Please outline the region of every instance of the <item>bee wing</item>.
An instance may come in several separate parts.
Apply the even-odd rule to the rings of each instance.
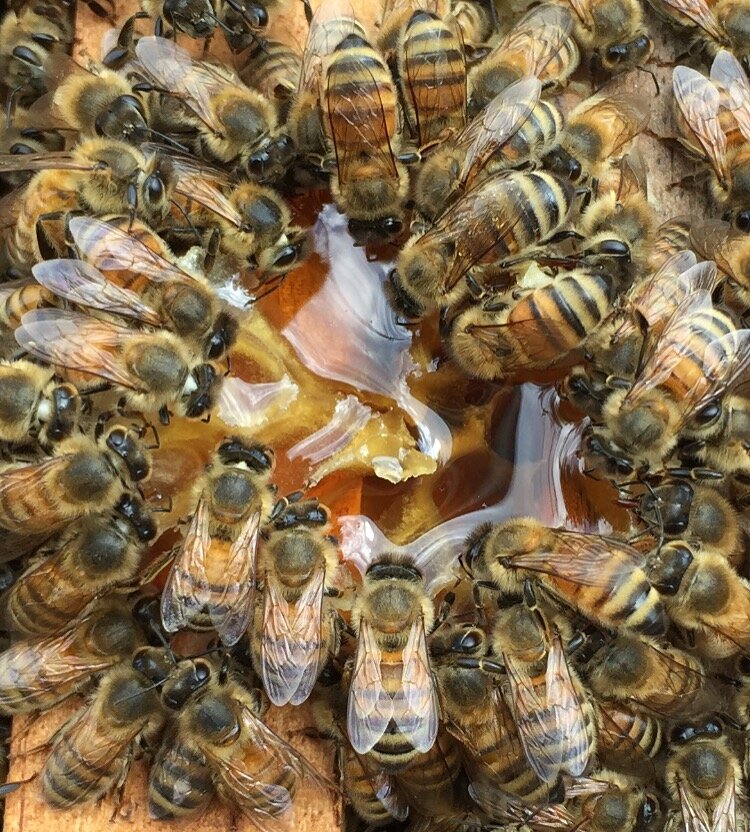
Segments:
[[[359,59],[351,57],[345,74],[333,63],[326,72],[326,93],[325,97],[328,120],[333,143],[340,184],[348,183],[351,165],[359,163],[364,147],[369,149],[370,154],[379,153],[371,158],[372,164],[377,163],[381,177],[394,178],[399,177],[390,139],[398,127],[394,124],[389,125],[380,92],[381,88],[373,76],[366,59],[360,59],[357,71],[350,65]],[[352,109],[353,117],[347,117],[348,108],[341,107],[340,100],[348,98],[348,94],[342,90],[350,89],[349,73],[358,72],[368,74],[375,85],[374,95],[368,96],[372,106],[366,107],[361,95]],[[342,77],[337,80],[339,73]]]
[[[713,814],[713,824],[710,832],[735,832],[737,815],[736,808],[736,788],[734,776],[730,775],[727,779],[725,787],[714,807]]]
[[[607,703],[598,703],[597,710],[599,717],[599,740],[602,747],[605,743],[620,756],[626,755],[632,762],[634,767],[638,770],[649,771],[656,775],[654,763],[648,754],[634,738],[630,731],[630,719],[632,712],[626,705]],[[616,718],[615,714],[624,714],[626,727],[619,724]],[[643,716],[643,719],[647,719],[655,723],[655,718],[650,716]]]
[[[741,253],[745,236],[733,233],[730,223],[716,219],[708,219],[698,223],[692,223],[690,229],[690,244],[700,256],[708,260],[714,260],[719,269],[731,278],[742,279],[741,270],[733,260],[734,249]]]
[[[668,15],[679,17],[686,17],[713,39],[721,43],[725,41],[726,37],[710,5],[704,0],[658,0],[655,4],[658,9],[662,9]]]
[[[188,199],[193,201],[239,228],[243,225],[242,216],[220,189],[217,183],[223,183],[223,175],[217,171],[214,177],[214,168],[180,155],[172,154],[171,162],[177,174],[175,188],[176,192]]]
[[[611,158],[627,143],[640,133],[648,124],[650,117],[650,102],[648,98],[622,92],[617,93],[604,91],[587,99],[572,112],[567,127],[574,125],[579,118],[585,114],[587,119],[594,118],[613,127],[607,131],[608,144],[602,149],[602,158]]]
[[[437,693],[430,666],[423,621],[420,618],[413,622],[403,654],[403,660],[401,694],[404,700],[402,709],[395,708],[393,718],[403,735],[408,738],[416,750],[423,752],[430,750],[437,736],[439,713]]]
[[[90,706],[64,727],[55,740],[53,748],[64,743],[66,767],[65,774],[67,780],[76,785],[76,797],[82,803],[86,801],[87,797],[101,791],[102,781],[110,775],[119,758],[124,761],[130,744],[136,737],[140,727],[137,723],[133,723],[129,731],[115,734],[102,728],[101,715]],[[85,757],[69,751],[85,747]],[[101,773],[99,777],[91,777],[94,771]]]
[[[686,788],[682,780],[678,779],[677,783],[681,812],[682,810],[684,832],[715,832],[715,828],[708,816],[706,808],[701,801],[694,801],[690,793],[690,790]]]
[[[511,656],[504,654],[503,658],[508,676],[511,703],[514,714],[518,734],[528,762],[533,771],[543,782],[554,783],[563,768],[563,755],[566,738],[558,734],[558,723],[551,712],[551,704],[546,690],[540,685],[535,685],[526,667]]]
[[[291,609],[277,588],[275,579],[271,576],[267,577],[264,590],[263,638],[261,644],[261,674],[266,692],[270,700],[276,705],[299,704],[308,698],[317,679],[320,659],[323,592],[325,572],[318,569],[295,604]]]
[[[547,65],[556,57],[572,32],[573,20],[571,13],[566,7],[547,2],[533,8],[505,35],[493,50],[493,54],[507,55],[509,60],[515,56],[524,75],[542,78]]]
[[[170,39],[153,36],[138,38],[135,50],[139,65],[155,85],[182,99],[211,130],[218,133],[222,131],[222,125],[217,121],[210,99],[221,90],[221,85],[215,75],[206,69],[206,65],[193,61],[189,53]]]
[[[125,371],[113,352],[122,348],[132,336],[132,330],[80,314],[58,309],[39,309],[24,314],[21,324],[15,331],[16,340],[23,349],[47,362],[98,376],[130,389],[138,389],[139,381]]]
[[[548,707],[552,709],[556,728],[556,734],[560,739],[563,750],[562,768],[573,777],[581,776],[588,765],[593,749],[583,710],[576,686],[570,672],[560,634],[556,632],[552,638],[547,660],[546,679],[546,697]]]
[[[163,625],[166,631],[172,633],[188,626],[210,599],[211,591],[206,568],[206,560],[210,550],[209,511],[206,502],[201,498],[194,513],[179,552],[172,565],[161,599],[161,615]]]
[[[691,68],[679,66],[673,70],[673,89],[676,103],[695,138],[703,149],[719,180],[724,183],[727,178],[726,156],[727,150],[727,141],[718,119],[720,100],[720,93],[714,84],[707,78]]]
[[[514,555],[504,559],[511,567],[548,574],[584,586],[614,588],[637,569],[641,569],[645,562],[645,555],[627,543],[610,538],[603,538],[593,535],[558,530],[554,552],[536,551]],[[613,558],[614,551],[626,557]],[[616,570],[612,565],[617,562]]]
[[[586,29],[592,29],[595,22],[592,13],[592,4],[583,0],[568,0],[568,3]]]
[[[77,249],[86,260],[98,269],[105,272],[109,271],[124,270],[144,276],[154,284],[174,280],[193,280],[192,276],[167,260],[136,237],[112,223],[90,216],[77,216],[70,219],[69,228]]]
[[[381,663],[381,652],[370,624],[363,618],[360,628],[354,668],[350,685],[347,710],[347,732],[353,749],[362,755],[368,753],[381,738],[394,714],[394,701],[383,686]]]
[[[726,89],[729,103],[721,102],[731,111],[744,138],[750,141],[750,84],[742,66],[732,53],[727,50],[720,50],[713,62],[710,73],[711,80],[719,83]]]
[[[468,187],[493,154],[514,135],[527,119],[538,102],[541,91],[541,84],[536,77],[527,77],[510,85],[493,99],[484,110],[475,117],[460,133],[454,140],[457,147],[466,151],[459,176],[459,180]]]
[[[397,782],[394,776],[380,770],[374,770],[370,773],[368,769],[368,776],[374,788],[378,799],[388,812],[395,820],[404,821],[409,817],[409,805],[399,791]]]
[[[0,706],[11,710],[17,705],[44,692],[53,692],[63,688],[72,690],[93,675],[109,668],[116,661],[111,658],[87,658],[76,655],[77,629],[71,628],[63,633],[37,641],[20,641],[15,643],[6,651],[0,664]],[[12,692],[12,696],[5,695],[5,691]]]
[[[71,151],[51,151],[39,154],[0,154],[0,174],[18,171],[46,170],[50,169],[57,170],[74,170],[89,171],[95,168],[95,164],[82,164]]]
[[[365,35],[363,27],[357,20],[353,4],[350,0],[323,0],[317,8],[310,24],[302,58],[299,80],[298,91],[317,91],[319,83],[323,59],[332,52],[348,34],[356,34]]]
[[[404,70],[402,85],[405,96],[409,98],[416,118],[416,125],[409,125],[415,128],[420,148],[428,146],[441,138],[441,133],[433,128],[432,133],[428,129],[428,125],[422,122],[421,116],[442,109],[452,113],[461,112],[465,123],[467,106],[466,73],[466,59],[462,48],[460,55],[461,69],[452,68],[452,55],[445,49],[436,51],[432,60],[428,66],[424,65],[416,38],[407,36],[403,42],[402,51],[402,65]],[[446,29],[450,29],[458,44],[462,44],[461,35],[458,27],[444,18],[441,22]],[[458,71],[464,77],[464,83],[443,85],[443,79],[454,75]],[[446,95],[446,90],[450,91],[450,100]],[[428,78],[428,85],[424,83]]]
[[[32,272],[37,281],[60,297],[77,304],[127,317],[131,317],[154,326],[159,326],[162,322],[161,316],[151,307],[142,302],[138,294],[107,280],[99,270],[84,261],[65,259],[43,261],[32,267]]]
[[[647,166],[643,157],[637,150],[632,149],[620,158],[620,180],[617,191],[617,203],[622,204],[628,197],[640,193],[647,197]]]

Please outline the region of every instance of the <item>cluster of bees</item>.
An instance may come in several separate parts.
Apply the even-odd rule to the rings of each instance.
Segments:
[[[0,80],[6,85],[8,123],[2,134],[0,337],[0,537],[5,545],[2,608],[9,641],[0,658],[0,715],[42,713],[79,694],[87,700],[50,740],[33,782],[6,784],[3,792],[35,788],[52,808],[69,808],[122,792],[133,759],[148,758],[148,812],[158,819],[197,817],[217,796],[266,832],[287,819],[303,779],[342,797],[362,826],[454,831],[491,829],[729,832],[747,827],[746,781],[750,773],[750,594],[744,561],[750,407],[742,388],[750,360],[750,333],[742,317],[750,302],[750,13],[740,0],[652,0],[656,11],[674,23],[695,67],[674,66],[672,95],[678,140],[706,176],[719,217],[659,220],[647,194],[645,165],[630,143],[649,127],[650,98],[630,91],[654,49],[640,0],[563,0],[510,9],[488,0],[388,0],[375,25],[345,0],[305,5],[307,40],[300,49],[272,29],[292,0],[142,0],[142,11],[123,22],[98,63],[72,62],[73,11],[62,2],[22,0],[0,23]],[[165,527],[144,491],[163,426],[211,417],[239,335],[253,323],[221,290],[239,279],[259,302],[308,256],[311,245],[294,200],[303,189],[327,189],[360,243],[397,242],[398,255],[384,286],[395,313],[415,328],[435,322],[446,365],[491,385],[554,370],[561,398],[587,420],[581,452],[587,472],[612,485],[631,514],[632,538],[553,528],[523,517],[474,529],[459,555],[375,554],[359,574],[340,558],[332,511],[308,493],[277,494],[274,450],[246,434],[226,432],[190,491],[186,523]],[[338,777],[331,781],[265,721],[270,707],[305,705],[312,733],[335,747]],[[591,75],[607,80],[570,107],[567,95]],[[219,40],[232,60],[212,57]],[[186,631],[202,647],[184,651]]]

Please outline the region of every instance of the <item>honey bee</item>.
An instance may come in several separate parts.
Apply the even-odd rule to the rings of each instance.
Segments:
[[[72,26],[65,9],[46,4],[37,9],[30,5],[19,9],[7,11],[0,24],[0,75],[4,84],[12,93],[18,103],[24,106],[44,94],[51,66],[57,56],[63,53],[72,42]]]
[[[257,608],[253,633],[254,662],[268,698],[275,705],[300,704],[307,699],[328,658],[336,656],[340,642],[340,620],[336,611],[325,600],[337,591],[334,583],[339,567],[338,551],[335,543],[326,533],[329,527],[330,512],[314,500],[289,505],[272,520],[272,530],[259,550],[256,578],[263,590],[256,600]]]
[[[43,309],[24,314],[21,327],[16,330],[16,339],[27,352],[64,370],[92,375],[124,389],[127,402],[135,410],[148,413],[158,411],[162,422],[169,422],[169,406],[175,407],[179,414],[192,418],[201,418],[211,409],[219,380],[213,365],[199,362],[182,340],[167,331],[139,332],[77,313],[54,309]]]
[[[79,305],[133,318],[151,326],[166,327],[199,351],[206,359],[218,359],[233,345],[238,327],[238,321],[221,302],[212,288],[202,277],[188,273],[161,256],[140,239],[115,225],[92,217],[75,217],[70,220],[68,227],[77,248],[87,262],[72,260],[50,260],[34,265],[32,272],[39,283],[55,294]],[[107,269],[104,274],[96,267],[99,262]]]
[[[69,438],[80,424],[81,400],[77,390],[73,385],[63,383],[56,378],[52,370],[24,359],[0,363],[0,442],[23,443],[35,438],[41,447],[45,448]]]
[[[59,301],[55,295],[42,286],[33,281],[26,278],[5,282],[0,288],[0,322],[4,328],[12,332],[18,327],[24,314],[29,311],[42,308],[54,307],[59,305]]]
[[[750,230],[750,196],[747,184],[747,169],[750,158],[750,91],[746,86],[734,85],[733,90],[743,97],[733,102],[733,116],[728,127],[721,119],[722,93],[712,80],[687,67],[679,66],[673,70],[673,90],[678,113],[678,126],[682,135],[681,139],[689,151],[705,158],[713,172],[710,183],[713,198],[724,210],[724,218],[730,220],[742,231]],[[742,140],[730,143],[725,129],[731,134],[739,133]]]
[[[260,168],[267,179],[273,172],[268,168],[268,157],[273,143],[279,151],[281,157],[276,160],[283,174],[290,159],[290,148],[278,131],[277,116],[273,104],[258,92],[244,85],[238,76],[227,68],[205,62],[193,61],[186,50],[167,38],[143,37],[136,44],[136,55],[140,67],[158,92],[174,96],[181,105],[180,121],[187,120],[197,131],[195,151],[210,162],[229,166],[254,179]]]
[[[623,147],[645,129],[650,119],[650,102],[642,96],[630,92],[613,90],[606,88],[580,103],[570,114],[558,145],[544,160],[551,171],[575,181],[598,180],[604,177]]]
[[[219,796],[250,819],[264,826],[288,813],[300,778],[306,774],[321,784],[322,778],[302,761],[292,749],[261,721],[265,706],[260,690],[249,689],[229,675],[212,673],[208,680],[183,702],[176,716],[176,743],[203,756]]]
[[[556,623],[551,624],[547,613],[538,605],[531,584],[524,586],[525,601],[498,611],[492,631],[493,650],[506,667],[508,696],[519,736],[529,764],[538,778],[547,784],[555,784],[564,773],[577,777],[584,773],[593,755],[596,739],[594,714],[584,689],[574,670],[569,667]]]
[[[731,502],[716,490],[708,486],[683,480],[673,479],[652,487],[641,496],[635,513],[661,538],[684,540],[691,547],[721,553],[736,566],[740,565],[744,552],[744,540],[737,514]]]
[[[664,740],[662,722],[658,717],[641,711],[619,702],[597,702],[596,709],[598,720],[597,756],[604,765],[610,765],[618,769],[640,774],[643,770],[653,766],[653,759],[660,753]]]
[[[469,294],[471,271],[476,266],[511,263],[521,254],[554,235],[565,225],[573,205],[574,193],[571,183],[543,172],[526,173],[512,172],[493,175],[481,181],[446,210],[425,234],[412,236],[400,253],[396,268],[390,275],[391,292],[396,305],[415,318],[435,308],[453,305]]]
[[[613,442],[625,458],[631,459],[636,470],[657,470],[676,446],[679,433],[686,423],[711,402],[720,398],[732,389],[744,372],[750,358],[750,330],[738,329],[729,315],[713,307],[711,296],[707,291],[697,291],[680,301],[659,337],[650,342],[634,383],[628,388],[614,391],[603,406],[603,416],[606,427],[597,434],[605,440]]]
[[[493,812],[482,801],[495,787],[529,804],[547,803],[552,799],[553,788],[539,777],[527,763],[512,711],[503,696],[496,680],[504,677],[504,667],[488,657],[489,641],[479,626],[456,626],[444,628],[433,636],[430,646],[440,697],[442,719],[447,729],[458,741],[462,749],[463,760],[471,785],[471,793],[481,807]]]
[[[16,224],[7,237],[8,254],[11,262],[24,269],[43,259],[51,247],[54,257],[66,253],[63,223],[66,213],[80,210],[97,214],[128,214],[132,217],[138,216],[151,226],[166,217],[174,184],[170,164],[165,157],[150,153],[146,155],[132,145],[109,139],[89,139],[80,143],[69,153],[35,156],[11,155],[0,160],[0,170],[39,169],[18,199]]]
[[[42,797],[50,807],[61,809],[92,802],[123,787],[138,744],[146,745],[155,743],[164,721],[164,711],[153,682],[133,666],[112,668],[104,677],[88,706],[69,721],[57,735],[42,771]]]
[[[643,832],[651,827],[658,828],[661,817],[659,801],[655,793],[649,793],[636,778],[608,770],[603,769],[596,772],[596,780],[607,784],[608,788],[602,793],[585,796],[574,801],[574,812],[578,813],[583,824],[592,832],[611,832],[616,829],[620,832]]]
[[[91,683],[92,678],[131,656],[134,650],[142,644],[142,636],[125,604],[109,599],[88,612],[62,633],[39,640],[18,640],[0,655],[0,713],[13,715],[49,709]]]
[[[697,653],[708,658],[727,658],[747,651],[750,644],[750,630],[748,614],[750,607],[750,584],[739,576],[724,556],[717,553],[693,550],[680,540],[667,543],[649,556],[648,574],[651,581],[661,594],[671,620],[691,633]]]
[[[634,282],[610,317],[590,335],[586,345],[586,366],[574,367],[562,386],[562,394],[596,421],[601,421],[604,404],[617,387],[631,385],[639,369],[645,346],[645,335],[658,338],[680,301],[698,291],[712,291],[716,278],[716,270],[713,263],[697,263],[693,252],[682,251],[674,254],[649,276]]]
[[[729,49],[736,58],[746,65],[750,54],[750,44],[748,40],[746,11],[743,5],[732,0],[718,0],[718,2],[707,2],[703,0],[687,3],[682,0],[653,0],[654,8],[671,22],[690,30],[694,36],[694,40],[711,58],[722,49]]]
[[[150,456],[134,431],[115,426],[95,439],[85,436],[70,437],[56,447],[54,456],[33,464],[7,467],[0,472],[0,526],[12,531],[45,532],[56,529],[78,518],[107,506],[114,506],[128,490],[128,486],[146,479],[151,470]]]
[[[450,21],[426,10],[418,10],[413,12],[403,29],[400,40],[398,54],[399,75],[405,109],[406,121],[419,149],[431,147],[461,129],[466,124],[466,61],[459,31]]]
[[[547,2],[539,5],[527,12],[494,47],[490,53],[476,66],[471,69],[468,76],[469,102],[469,113],[473,116],[486,106],[495,96],[513,82],[529,76],[536,76],[543,85],[563,84],[579,65],[580,57],[577,46],[571,35],[573,27],[573,18],[569,10],[563,6]]]
[[[606,272],[590,270],[577,270],[537,288],[526,291],[514,290],[469,307],[453,320],[450,335],[451,354],[459,365],[470,375],[486,379],[506,377],[520,370],[533,369],[547,369],[583,345],[587,337],[610,313],[617,294],[617,282]]]
[[[349,666],[350,676],[347,712],[347,734],[356,753],[368,754],[385,772],[396,772],[406,767],[417,754],[428,752],[437,738],[439,715],[438,697],[426,644],[426,634],[432,631],[436,618],[432,600],[425,593],[422,574],[412,563],[391,555],[383,555],[368,567],[353,607],[351,621],[357,635],[357,652]]]
[[[472,184],[491,160],[495,166],[507,155],[515,164],[531,156],[538,145],[549,132],[547,125],[551,122],[556,129],[554,114],[560,115],[555,107],[539,100],[541,86],[536,78],[527,78],[510,85],[497,96],[466,127],[444,142],[427,157],[419,171],[415,185],[415,205],[423,216],[433,221]],[[525,135],[513,141],[521,129],[530,122],[531,129],[524,131]],[[552,113],[553,119],[545,118]]]
[[[235,644],[248,628],[253,613],[254,573],[260,530],[271,512],[272,492],[268,484],[274,467],[274,457],[269,449],[235,436],[220,443],[196,488],[198,499],[196,508],[167,580],[162,596],[161,611],[164,627],[170,633],[187,626],[196,629],[216,629],[223,643],[228,646]]]
[[[614,700],[639,710],[646,710],[663,717],[686,712],[697,700],[703,688],[705,677],[703,666],[700,660],[683,650],[647,637],[635,636],[623,633],[610,642],[589,664],[588,680],[591,690],[599,702]]]
[[[146,544],[156,536],[156,527],[150,513],[135,495],[125,495],[111,511],[100,512],[83,517],[66,529],[47,556],[33,562],[16,580],[4,598],[6,620],[12,630],[33,637],[44,637],[61,631],[97,597],[116,585],[125,583],[137,575]]]
[[[506,522],[477,528],[467,542],[466,563],[480,587],[487,585],[516,596],[528,578],[544,591],[593,622],[607,629],[624,629],[648,635],[662,635],[667,629],[666,612],[657,592],[651,585],[644,571],[646,557],[627,543],[615,538],[548,528],[530,518],[517,518]]]
[[[608,72],[619,72],[645,64],[653,50],[653,43],[643,19],[643,9],[639,0],[570,0],[570,7],[575,14],[573,35],[580,49],[590,55],[593,68],[601,68]]]
[[[677,725],[672,732],[670,751],[665,774],[666,787],[671,798],[678,803],[682,814],[684,829],[689,830],[705,829],[717,832],[723,829],[735,829],[737,819],[736,802],[744,796],[740,764],[724,733],[722,723],[715,717],[710,717],[701,725]]]
[[[335,160],[335,170],[331,178],[331,190],[337,207],[348,216],[353,231],[387,236],[396,234],[401,230],[404,204],[409,188],[409,177],[398,157],[401,142],[399,104],[396,89],[386,62],[366,39],[356,34],[348,34],[327,57],[321,87],[325,115],[323,122],[328,155]]]

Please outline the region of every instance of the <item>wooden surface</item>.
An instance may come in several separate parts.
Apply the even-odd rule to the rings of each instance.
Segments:
[[[671,184],[696,170],[696,165],[686,159],[678,147],[656,137],[668,138],[673,135],[671,80],[671,68],[661,65],[674,59],[673,39],[651,18],[657,44],[655,59],[650,66],[659,82],[660,92],[657,96],[652,78],[647,73],[638,73],[629,81],[635,92],[653,100],[652,135],[639,137],[637,144],[647,164],[649,193],[661,220],[681,214],[703,217],[708,211],[702,184],[690,189],[670,188]],[[54,813],[41,803],[36,782],[29,783],[7,799],[4,832],[47,832],[52,828],[64,832],[88,832],[105,829],[124,829],[174,830],[179,825],[168,822],[155,822],[147,819],[145,795],[146,768],[143,762],[136,762],[130,775],[122,803],[114,808],[111,801],[63,813]],[[44,757],[27,751],[45,742],[75,708],[71,706],[57,708],[50,714],[36,720],[29,730],[25,718],[16,721],[10,780],[30,779],[39,769]],[[342,814],[340,802],[312,785],[303,786],[298,795],[292,828],[301,832],[341,828]],[[78,58],[99,58],[102,35],[107,27],[80,2],[78,14],[76,53]],[[305,707],[272,714],[271,723],[286,737],[311,723]],[[331,774],[331,752],[323,744],[295,735],[293,741],[317,767]],[[216,801],[197,823],[204,832],[227,830],[230,824],[230,812]],[[304,41],[304,22],[301,3],[293,3],[291,17],[280,20],[279,30],[295,32],[299,43]],[[239,819],[238,831],[256,829],[247,820]],[[356,5],[373,9],[374,3],[361,2]]]

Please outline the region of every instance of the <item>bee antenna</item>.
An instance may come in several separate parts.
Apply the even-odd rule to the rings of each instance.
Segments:
[[[171,137],[156,130],[150,127],[149,128],[149,132],[151,136],[162,140],[171,146],[187,154],[190,153],[189,149]]]
[[[183,207],[178,203],[174,200],[170,200],[170,202],[173,206],[177,208],[184,218],[199,243],[201,242],[201,238],[199,233],[189,216]]]

